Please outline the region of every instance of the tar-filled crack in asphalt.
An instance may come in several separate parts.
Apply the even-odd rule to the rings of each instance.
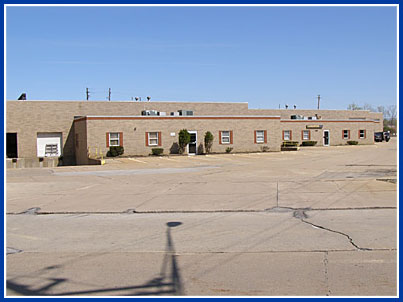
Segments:
[[[351,245],[352,245],[357,249],[361,251],[371,251],[373,250],[369,248],[365,248],[358,246],[348,234],[335,230],[316,224],[310,222],[305,220],[309,216],[302,210],[297,210],[293,212],[293,217],[298,219],[302,222],[310,225],[316,228],[339,234],[346,237],[349,241]]]

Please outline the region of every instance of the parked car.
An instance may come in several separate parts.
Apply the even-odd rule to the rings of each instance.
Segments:
[[[383,135],[385,141],[388,142],[390,139],[390,132],[384,132]]]
[[[375,132],[374,135],[374,141],[377,142],[381,142],[385,139],[384,138],[383,132]]]

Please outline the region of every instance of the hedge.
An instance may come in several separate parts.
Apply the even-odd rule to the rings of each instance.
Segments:
[[[115,157],[123,154],[124,152],[124,148],[121,146],[111,146],[109,150],[106,155],[108,157]]]
[[[317,141],[303,141],[301,144],[301,146],[315,146],[317,143]]]
[[[152,155],[160,155],[162,154],[164,149],[162,148],[152,148],[151,151],[152,151]]]

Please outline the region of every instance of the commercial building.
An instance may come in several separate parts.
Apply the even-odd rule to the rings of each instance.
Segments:
[[[63,157],[63,164],[90,164],[90,154],[95,153],[105,155],[111,146],[123,146],[125,156],[149,155],[152,148],[164,148],[164,154],[174,154],[178,152],[178,132],[182,129],[187,129],[192,136],[187,152],[191,154],[200,154],[204,152],[204,134],[209,130],[214,136],[212,152],[226,152],[226,148],[232,148],[232,152],[280,151],[284,141],[296,141],[299,145],[304,141],[316,141],[318,146],[343,145],[352,139],[360,144],[374,144],[374,132],[383,131],[383,114],[362,110],[311,110],[289,109],[249,109],[247,103],[205,103],[183,102],[139,102],[127,101],[123,102],[93,101],[20,101],[7,101],[6,106],[7,157],[37,161],[45,159]]]

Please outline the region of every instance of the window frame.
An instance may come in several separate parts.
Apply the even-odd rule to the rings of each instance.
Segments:
[[[227,130],[223,130],[225,131],[221,131],[221,144],[231,144],[231,131]],[[226,142],[222,139],[227,138],[228,138],[228,142]],[[228,135],[224,135],[224,133],[226,133],[227,131]]]
[[[283,130],[283,141],[291,141],[292,139],[292,130]],[[286,139],[286,135],[287,131],[289,133],[288,135],[288,139]]]
[[[309,141],[311,137],[311,135],[310,130],[302,130],[301,137],[302,140],[305,141]],[[305,132],[306,133],[308,133],[308,135],[306,139],[304,136]]]
[[[255,133],[255,143],[258,144],[262,144],[266,143],[266,131],[264,130],[256,130]],[[258,133],[261,133],[261,136],[258,135]]]
[[[366,137],[366,130],[365,129],[362,129],[358,130],[358,135],[359,139],[365,139]],[[363,136],[361,136],[361,131],[363,131]]]
[[[350,130],[344,130],[343,129],[342,134],[343,139],[350,139]],[[347,134],[347,138],[345,135],[345,131]]]
[[[120,132],[111,132],[107,133],[109,134],[109,147],[113,147],[122,145],[121,144],[121,141]],[[113,139],[111,138],[112,134],[117,134],[117,139],[115,138]],[[110,142],[115,141],[117,140],[117,144],[113,144]]]
[[[159,132],[157,131],[153,131],[155,132],[147,132],[148,146],[159,146]],[[156,137],[155,138],[151,138],[151,134],[156,134]],[[151,143],[151,140],[156,140],[156,143],[154,144]]]

